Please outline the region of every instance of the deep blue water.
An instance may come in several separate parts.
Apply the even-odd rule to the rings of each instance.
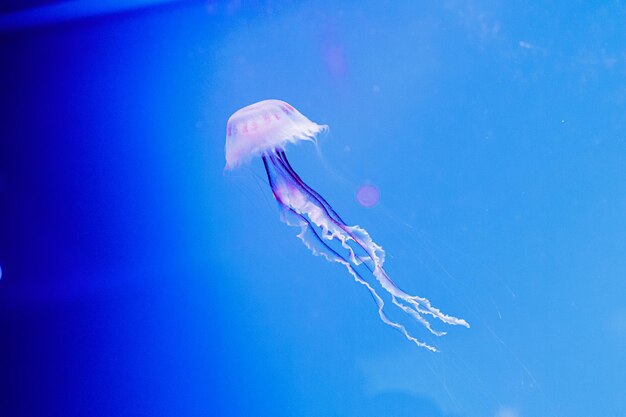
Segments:
[[[30,2],[31,8],[8,7],[0,19],[0,50],[2,54],[0,142],[0,416],[244,416],[622,417],[626,415],[626,16],[625,2],[448,0],[444,1],[198,2],[116,2],[117,7],[90,7],[94,2],[79,0],[48,10],[52,1]],[[441,349],[437,354],[417,347],[379,320],[372,299],[342,268],[311,255],[295,236],[298,231],[281,223],[260,159],[234,172],[224,173],[225,122],[236,109],[268,97],[286,100],[315,122],[331,126],[316,147],[308,142],[286,148],[297,173],[328,200],[348,223],[361,225],[387,250],[387,271],[401,287],[472,323],[470,329],[433,324],[449,334],[438,339],[413,323],[411,333]],[[354,197],[362,183],[380,189],[380,204],[363,208]]]

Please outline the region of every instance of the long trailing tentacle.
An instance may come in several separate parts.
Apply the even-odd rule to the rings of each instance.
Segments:
[[[423,315],[429,315],[449,324],[470,327],[465,320],[447,315],[431,305],[428,299],[407,294],[392,281],[383,268],[385,253],[382,247],[374,242],[367,231],[357,226],[348,226],[323,197],[304,182],[290,165],[283,150],[278,149],[274,152],[269,152],[263,155],[264,164],[274,196],[283,210],[283,220],[288,224],[302,227],[298,236],[315,255],[323,255],[327,260],[345,265],[355,280],[368,288],[379,308],[379,314],[383,322],[403,332],[407,338],[420,346],[433,350],[431,346],[419,341],[409,334],[403,326],[388,319],[383,310],[384,302],[371,285],[360,276],[354,267],[363,264],[374,276],[379,283],[391,296],[392,303],[420,323],[434,335],[440,336],[446,333],[434,330]],[[335,238],[348,253],[347,259],[329,246],[324,240],[334,241]],[[358,256],[352,244],[367,254]],[[294,225],[286,218],[288,214],[297,220]],[[307,232],[312,238],[306,238]],[[316,249],[315,242],[321,250]]]
[[[387,291],[394,296],[394,304],[396,304],[397,298],[403,299],[414,308],[399,305],[401,309],[409,308],[411,311],[411,315],[415,316],[413,309],[424,314],[427,314],[437,318],[446,323],[468,327],[469,325],[466,321],[444,314],[438,309],[432,306],[428,299],[421,297],[408,295],[397,287],[393,281],[382,267],[384,260],[384,252],[380,246],[373,242],[367,231],[356,226],[347,226],[332,208],[328,202],[302,180],[293,169],[289,163],[283,150],[277,150],[277,160],[287,173],[291,175],[295,182],[312,195],[313,199],[321,205],[328,216],[334,224],[345,232],[348,236],[352,240],[364,250],[372,260],[374,264],[373,273]],[[421,322],[423,319],[417,319]],[[428,325],[427,328],[432,331]],[[432,332],[436,334],[439,332]]]
[[[345,266],[356,282],[366,287],[377,305],[380,319],[386,324],[400,331],[407,339],[421,347],[436,352],[436,348],[413,337],[403,325],[388,318],[384,311],[384,301],[375,290],[346,259],[324,242],[308,219],[291,208],[284,205],[280,204],[283,210],[296,218],[298,222],[295,224],[286,221],[288,225],[298,226],[302,229],[297,236],[314,255],[324,257],[327,261],[339,263]]]

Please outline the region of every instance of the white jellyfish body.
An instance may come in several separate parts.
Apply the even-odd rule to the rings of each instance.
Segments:
[[[424,316],[434,317],[448,324],[470,327],[465,320],[446,315],[431,305],[428,299],[407,294],[395,285],[383,268],[385,253],[382,247],[376,244],[365,230],[357,226],[348,226],[324,198],[305,183],[291,167],[283,150],[284,145],[302,140],[314,141],[317,134],[327,128],[311,121],[286,102],[278,100],[265,100],[240,109],[228,119],[225,151],[226,157],[226,169],[234,168],[255,156],[261,155],[274,196],[282,210],[281,219],[286,223],[300,228],[299,238],[314,254],[343,265],[357,282],[367,287],[378,307],[378,314],[383,322],[403,333],[405,337],[419,346],[435,351],[434,347],[418,340],[401,324],[391,320],[384,312],[385,303],[373,285],[356,268],[364,266],[391,298],[393,304],[427,328],[433,334],[440,336],[446,333],[434,330]],[[336,248],[331,247],[330,242],[337,242]]]
[[[233,114],[227,122],[227,135],[225,149],[226,163],[226,169],[231,169],[262,153],[284,145],[289,142],[294,143],[301,140],[315,140],[316,135],[327,128],[327,126],[315,124],[286,102],[278,100],[266,100],[244,107]]]

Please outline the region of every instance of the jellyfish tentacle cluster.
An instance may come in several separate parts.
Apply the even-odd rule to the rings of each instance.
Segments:
[[[446,333],[435,330],[424,316],[430,316],[448,324],[470,327],[465,320],[447,315],[431,305],[428,299],[407,294],[394,283],[383,268],[385,257],[385,250],[373,241],[368,232],[359,226],[349,226],[323,197],[304,182],[291,166],[283,149],[286,143],[301,140],[315,140],[315,135],[327,128],[312,122],[287,103],[279,100],[266,100],[243,108],[232,115],[227,126],[226,157],[227,162],[226,169],[231,169],[256,155],[261,155],[273,194],[281,209],[281,220],[287,224],[301,228],[297,236],[314,255],[323,257],[329,261],[344,265],[355,281],[366,287],[377,305],[380,319],[386,324],[401,332],[409,340],[419,346],[436,352],[434,347],[415,338],[404,325],[390,319],[385,312],[385,302],[373,285],[359,271],[358,267],[364,267],[387,293],[394,305],[421,324],[434,335],[441,336]],[[336,248],[331,247],[332,242],[337,243]],[[339,250],[345,250],[346,254],[342,255]]]

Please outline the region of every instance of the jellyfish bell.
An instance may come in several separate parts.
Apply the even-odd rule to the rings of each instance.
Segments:
[[[258,154],[262,158],[272,192],[281,209],[281,219],[289,225],[299,227],[301,231],[297,236],[313,254],[344,266],[355,281],[367,288],[378,307],[378,315],[383,322],[401,332],[406,338],[419,346],[436,352],[435,348],[415,338],[404,325],[390,319],[385,312],[386,305],[379,291],[382,287],[395,306],[422,325],[434,335],[441,336],[445,333],[432,328],[425,316],[431,316],[447,324],[470,327],[465,320],[447,315],[431,305],[428,299],[407,294],[394,283],[383,268],[386,253],[381,246],[375,243],[366,230],[356,225],[348,225],[322,196],[303,181],[290,164],[283,148],[288,143],[303,140],[315,141],[316,134],[328,128],[311,121],[286,102],[278,100],[266,100],[245,107],[234,113],[228,120],[225,150],[226,156],[226,169],[233,169]],[[364,266],[366,273],[361,272]]]
[[[227,133],[225,149],[226,163],[226,170],[232,169],[265,152],[280,148],[289,142],[293,143],[303,140],[314,141],[317,134],[327,129],[327,126],[314,123],[289,104],[280,100],[265,100],[247,106],[235,112],[229,119],[227,123]]]

